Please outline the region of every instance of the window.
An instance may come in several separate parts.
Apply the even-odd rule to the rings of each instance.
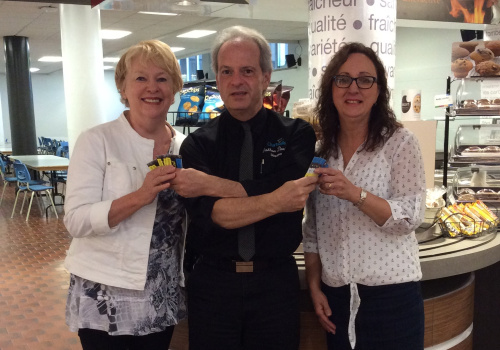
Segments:
[[[273,69],[287,68],[285,56],[289,53],[289,44],[283,43],[271,43],[270,45],[271,49],[273,66]]]
[[[192,56],[178,60],[181,70],[182,78],[184,82],[187,82],[197,80],[197,70],[202,70],[202,55],[195,55],[197,56]]]
[[[210,63],[210,55],[208,52],[207,54],[192,56],[186,58],[178,59],[181,70],[182,78],[184,82],[188,82],[198,80],[197,75],[197,70],[204,70],[205,65],[205,73],[209,71],[211,75]],[[288,69],[285,56],[289,54],[294,54],[296,56],[301,54],[301,47],[299,43],[295,44],[281,43],[270,43],[270,45],[272,56],[273,69]]]

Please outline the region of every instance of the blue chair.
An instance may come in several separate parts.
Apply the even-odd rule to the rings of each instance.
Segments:
[[[11,177],[7,176],[6,164],[5,163],[2,158],[1,156],[0,158],[1,175],[3,182],[3,187],[2,194],[0,198],[0,205],[1,205],[3,198],[4,194],[7,184],[11,183],[15,183],[17,182],[17,178],[15,177]]]
[[[63,190],[63,191],[60,195],[62,199],[62,200],[64,204],[65,192],[65,187],[67,180],[67,171],[65,170],[61,170],[53,172],[53,178],[52,180],[56,187],[58,183],[62,183],[64,185]],[[60,145],[56,151],[56,156],[68,158],[69,160],[69,149],[68,142],[66,141],[62,141],[61,140]]]
[[[14,165],[14,171],[17,179],[18,187],[18,192],[17,192],[11,217],[13,218],[18,198],[20,192],[25,192],[23,202],[20,213],[22,214],[27,193],[31,191],[31,197],[26,218],[26,221],[28,221],[33,200],[35,192],[45,192],[50,201],[57,219],[58,215],[52,198],[51,190],[53,190],[53,186],[39,185],[30,185],[31,178],[30,174],[25,164],[17,162],[12,165]]]

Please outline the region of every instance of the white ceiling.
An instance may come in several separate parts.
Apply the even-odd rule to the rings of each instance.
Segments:
[[[306,0],[247,0],[251,5],[227,4],[228,3],[198,1],[192,11],[186,11],[177,16],[165,16],[141,14],[137,11],[146,11],[173,10],[172,0],[108,0],[100,5],[101,29],[115,29],[132,31],[132,35],[116,40],[103,40],[103,56],[119,56],[130,46],[144,39],[159,39],[172,46],[181,46],[187,49],[176,53],[178,58],[209,52],[213,36],[197,39],[185,39],[175,37],[184,32],[195,29],[206,29],[218,31],[231,25],[243,25],[257,29],[271,42],[296,42],[307,38],[308,5]],[[36,74],[51,73],[62,69],[62,63],[53,63],[37,62],[41,56],[61,56],[61,44],[59,10],[59,3],[12,1],[0,0],[0,36],[28,36],[29,43],[31,66],[41,68]],[[0,57],[0,73],[5,73],[5,63],[3,53]],[[47,12],[43,7],[49,5],[56,8],[54,12]],[[127,10],[104,9],[106,8],[126,8]]]

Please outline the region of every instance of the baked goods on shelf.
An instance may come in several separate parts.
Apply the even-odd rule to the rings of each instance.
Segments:
[[[488,61],[481,62],[477,64],[476,63],[475,71],[481,76],[496,76],[500,74],[500,65],[492,61],[488,60]]]
[[[480,43],[477,41],[469,41],[467,42],[462,42],[458,44],[460,48],[461,47],[466,49],[470,52],[468,53],[472,53],[475,50],[476,46]]]
[[[459,58],[452,62],[451,69],[454,74],[455,78],[463,78],[467,77],[468,73],[472,70],[473,66],[472,62],[470,60],[463,58]]]
[[[453,61],[459,58],[463,58],[467,57],[470,53],[469,50],[466,49],[457,45],[453,45],[452,50],[452,61]]]
[[[500,41],[496,40],[494,41],[485,41],[485,48],[489,49],[493,52],[495,56],[500,56]]]
[[[499,146],[489,145],[491,146],[487,146],[482,149],[483,152],[494,153],[500,153],[500,148]]]
[[[464,100],[461,107],[465,109],[476,109],[477,107],[476,101],[475,100],[467,99],[469,100]]]
[[[495,56],[493,52],[489,49],[485,48],[476,48],[470,55],[470,57],[476,64],[477,65],[482,62],[493,60]]]

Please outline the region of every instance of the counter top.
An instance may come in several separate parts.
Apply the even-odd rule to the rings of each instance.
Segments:
[[[419,254],[423,276],[421,280],[429,280],[447,277],[472,272],[494,264],[500,261],[500,235],[498,232],[490,233],[474,238],[448,238],[443,236],[438,225],[432,225],[436,210],[430,209],[426,211],[426,218],[424,222],[416,232],[416,236],[419,243]],[[294,255],[299,267],[299,272],[302,288],[306,289],[305,272],[302,244]]]
[[[438,225],[430,225],[434,218],[435,210],[426,210],[426,219],[422,225],[416,232],[417,239],[419,242],[419,254],[423,276],[422,280],[427,280],[447,277],[470,272],[478,270],[496,263],[500,260],[500,236],[498,232],[490,233],[474,238],[448,238],[443,236]]]

